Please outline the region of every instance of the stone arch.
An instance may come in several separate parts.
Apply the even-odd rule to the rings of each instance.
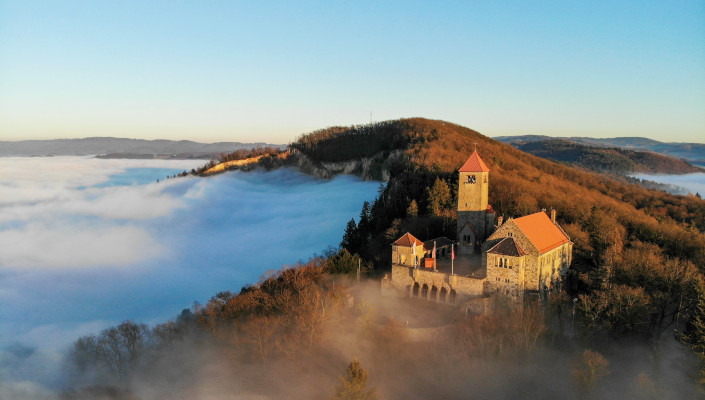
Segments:
[[[428,294],[429,288],[427,284],[425,283],[424,283],[421,289],[421,297],[426,298],[428,298]]]
[[[405,288],[405,295],[407,296],[411,296],[412,290],[412,285],[406,285]]]
[[[442,287],[440,291],[440,294],[439,301],[444,302],[446,302],[447,298],[448,291],[447,290],[445,287]]]
[[[416,297],[419,295],[419,283],[417,282],[415,282],[412,289],[412,295]]]
[[[456,291],[453,289],[450,290],[449,301],[450,303],[455,304],[457,295]]]
[[[438,300],[438,289],[434,284],[431,288],[430,297],[431,300],[436,301]]]

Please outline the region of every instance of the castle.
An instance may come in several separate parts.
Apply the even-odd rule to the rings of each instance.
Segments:
[[[567,235],[556,222],[556,211],[551,209],[550,216],[544,211],[505,221],[502,217],[496,218],[496,213],[488,203],[489,169],[475,150],[459,171],[457,233],[457,243],[445,238],[438,238],[422,242],[408,232],[392,244],[392,274],[383,279],[382,286],[384,291],[394,291],[402,295],[419,297],[434,301],[458,304],[473,303],[473,300],[486,299],[492,294],[499,293],[519,300],[528,294],[544,295],[562,282],[572,258],[572,243]]]

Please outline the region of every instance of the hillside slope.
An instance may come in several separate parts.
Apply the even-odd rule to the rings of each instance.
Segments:
[[[590,146],[563,139],[549,139],[534,141],[509,141],[513,146],[521,150],[543,158],[579,166],[593,170],[619,174],[627,174],[635,172],[647,173],[676,174],[703,172],[703,170],[684,161],[652,152],[632,150],[614,147],[604,147]]]
[[[556,139],[561,139],[589,146],[608,147],[617,147],[625,149],[655,152],[661,154],[674,158],[681,159],[695,165],[705,166],[705,144],[701,143],[667,143],[641,137],[592,138],[586,137],[561,137]],[[499,136],[494,139],[508,143],[540,141],[554,139],[552,137],[541,135],[524,135],[520,136]]]

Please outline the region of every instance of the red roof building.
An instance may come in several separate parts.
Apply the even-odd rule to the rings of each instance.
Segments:
[[[540,254],[547,252],[570,241],[569,239],[557,225],[553,223],[546,213],[543,211],[515,219],[513,220],[519,228],[526,236],[533,245],[538,249]]]

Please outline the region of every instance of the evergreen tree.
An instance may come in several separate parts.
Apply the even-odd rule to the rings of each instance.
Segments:
[[[347,378],[340,376],[341,386],[335,388],[334,394],[330,399],[337,400],[377,400],[376,389],[367,390],[367,386],[368,372],[362,368],[360,363],[356,358],[347,366]]]
[[[414,218],[418,216],[418,206],[415,200],[412,200],[408,208],[407,209],[407,216],[410,217]]]
[[[363,242],[363,243],[367,241],[367,237],[371,235],[371,228],[372,222],[371,207],[369,202],[365,201],[362,208],[360,215],[358,226],[358,231],[360,234],[360,238]]]
[[[689,345],[695,354],[700,358],[701,364],[700,376],[698,382],[701,386],[701,389],[705,389],[705,291],[702,287],[698,289],[700,293],[698,303],[693,316],[690,320],[685,334],[681,335],[680,339]]]
[[[353,217],[347,224],[343,238],[340,244],[341,247],[347,250],[351,253],[356,253],[359,249],[359,243],[358,228]]]
[[[442,210],[451,207],[452,203],[452,197],[450,188],[446,182],[440,178],[436,178],[435,182],[432,188],[426,188],[428,199],[428,211],[430,215],[436,216],[440,216]]]

